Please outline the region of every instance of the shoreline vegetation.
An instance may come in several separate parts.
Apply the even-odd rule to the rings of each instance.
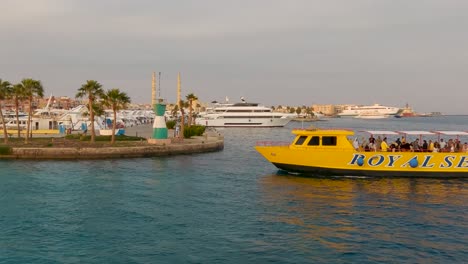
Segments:
[[[91,159],[114,158],[145,157],[180,154],[188,154],[222,150],[224,146],[224,138],[215,131],[205,131],[205,127],[196,125],[193,119],[193,102],[199,98],[191,93],[186,96],[187,101],[180,100],[178,104],[181,109],[176,109],[175,113],[180,110],[180,131],[167,139],[152,139],[152,125],[137,126],[143,131],[134,131],[136,136],[127,136],[133,135],[132,126],[128,128],[127,135],[116,136],[117,122],[117,111],[125,109],[131,102],[131,98],[124,92],[117,88],[104,90],[102,85],[95,80],[88,80],[78,88],[75,98],[82,99],[86,102],[87,112],[82,114],[89,117],[87,122],[80,124],[85,126],[83,134],[72,133],[67,135],[61,134],[55,134],[56,130],[46,131],[42,134],[33,128],[32,123],[33,118],[40,118],[33,108],[35,100],[44,97],[45,90],[42,81],[24,77],[19,83],[15,84],[0,79],[0,119],[3,130],[3,142],[0,146],[0,159]],[[111,124],[112,128],[111,136],[100,136],[96,134],[95,117],[105,115],[105,109],[113,111]],[[16,120],[16,129],[8,129],[6,120],[3,115],[2,106],[7,101],[13,101]],[[19,109],[25,110],[25,103],[28,106],[28,114],[25,128],[20,127],[19,116]],[[73,131],[74,124],[66,123],[65,128],[69,131]],[[185,109],[188,109],[188,121],[185,121]],[[49,102],[44,110],[49,111]],[[89,134],[87,130],[88,124],[90,129]],[[62,125],[66,122],[62,120]]]

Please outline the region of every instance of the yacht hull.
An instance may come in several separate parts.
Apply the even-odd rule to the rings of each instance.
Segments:
[[[198,118],[196,121],[197,124],[209,127],[283,127],[292,120],[289,118],[272,118],[274,117],[266,118],[247,118],[249,117],[241,118],[221,118],[219,117],[215,119],[202,118]]]

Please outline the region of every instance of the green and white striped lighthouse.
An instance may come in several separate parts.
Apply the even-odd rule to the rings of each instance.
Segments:
[[[157,97],[156,88],[156,77],[154,72],[153,71],[152,82],[152,101],[153,109],[156,115],[154,120],[153,127],[153,133],[152,138],[155,139],[167,139],[168,137],[168,130],[166,124],[165,118],[164,116],[166,108],[166,105],[163,99]],[[160,72],[159,74],[159,79],[160,77]]]

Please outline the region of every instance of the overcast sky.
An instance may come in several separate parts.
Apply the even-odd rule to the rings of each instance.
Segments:
[[[194,93],[202,101],[223,100],[227,95],[233,102],[244,96],[247,100],[268,105],[297,105],[354,103],[359,104],[381,103],[385,105],[402,106],[407,102],[420,112],[439,111],[448,114],[468,114],[468,0],[302,0],[242,0],[236,1],[208,0],[30,0],[0,0],[2,12],[0,16],[0,78],[15,83],[26,77],[42,80],[47,94],[74,96],[81,84],[91,79],[99,81],[105,89],[119,88],[130,95],[134,103],[149,103],[151,95],[151,71],[162,72],[161,95],[173,103],[176,97],[177,71],[182,73],[182,94]]]

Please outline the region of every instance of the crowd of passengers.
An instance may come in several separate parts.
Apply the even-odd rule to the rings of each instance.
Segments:
[[[406,142],[406,137],[398,138],[392,143],[387,143],[387,139],[385,136],[383,139],[379,136],[375,139],[372,134],[368,140],[363,137],[360,143],[357,138],[353,141],[353,146],[356,150],[363,151],[390,151],[394,152],[399,151],[422,152],[468,152],[468,144],[466,141],[463,145],[459,139],[449,139],[448,141],[444,141],[444,139],[440,139],[440,141],[435,141],[429,140],[428,142],[425,140],[420,141],[418,138],[411,142]]]

